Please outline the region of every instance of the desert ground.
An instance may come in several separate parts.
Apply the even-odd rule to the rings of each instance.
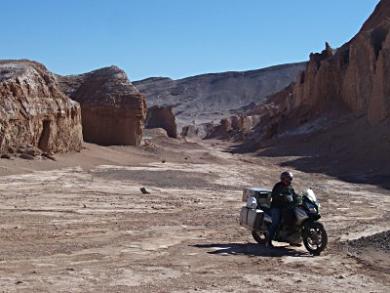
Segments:
[[[243,187],[251,186],[272,187],[283,168],[282,163],[295,157],[262,157],[246,154],[230,154],[226,143],[214,141],[192,142],[161,138],[142,148],[124,147],[101,147],[87,143],[82,153],[57,155],[57,161],[0,160],[0,286],[1,292],[294,292],[390,292],[390,191],[382,187],[365,183],[346,182],[322,173],[305,173],[295,169],[295,189],[301,191],[309,185],[315,190],[322,204],[323,221],[329,234],[329,248],[319,257],[312,257],[303,248],[296,248],[280,243],[277,248],[270,250],[255,244],[248,231],[239,227],[238,221]],[[150,193],[144,195],[139,189],[143,187]]]

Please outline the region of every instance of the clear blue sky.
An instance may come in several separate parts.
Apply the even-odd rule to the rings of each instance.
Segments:
[[[42,62],[52,71],[62,74],[81,73],[97,68],[114,64],[126,70],[131,80],[135,80],[151,76],[167,76],[175,78],[210,72],[254,69],[276,64],[306,60],[310,52],[323,50],[325,40],[335,47],[349,40],[359,29],[379,1],[375,0],[329,0],[325,1],[303,0],[131,0],[0,0],[0,59],[28,58]]]

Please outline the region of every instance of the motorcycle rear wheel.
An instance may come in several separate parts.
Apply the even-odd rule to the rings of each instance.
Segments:
[[[265,232],[255,231],[253,231],[252,234],[253,237],[256,242],[260,244],[265,245],[267,240],[267,237]]]
[[[325,249],[327,245],[328,239],[327,233],[323,225],[319,222],[311,222],[306,225],[303,235],[303,242],[305,247],[311,255],[319,256],[324,249]]]

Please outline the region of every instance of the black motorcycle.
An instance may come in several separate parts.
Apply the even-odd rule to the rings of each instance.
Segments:
[[[300,203],[290,209],[285,211],[282,215],[282,220],[279,229],[275,236],[275,240],[279,242],[286,242],[294,246],[299,246],[302,242],[310,254],[318,256],[326,248],[328,239],[326,231],[322,223],[318,221],[321,217],[320,212],[320,205],[315,194],[312,189],[308,189],[302,194]],[[260,244],[265,244],[267,238],[268,228],[272,223],[272,219],[270,213],[271,191],[259,188],[250,188],[244,190],[243,200],[248,204],[241,209],[240,218],[240,225],[250,230],[254,239]]]

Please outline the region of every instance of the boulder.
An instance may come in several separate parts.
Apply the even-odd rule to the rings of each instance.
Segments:
[[[159,128],[153,128],[151,129],[144,129],[144,139],[151,139],[157,137],[168,137],[168,135],[165,129]]]
[[[19,157],[22,159],[29,160],[33,160],[37,157],[36,156],[29,154],[25,153],[21,153]]]
[[[153,106],[148,109],[147,114],[146,124],[146,128],[150,129],[153,128],[160,128],[165,129],[169,137],[176,138],[178,137],[177,130],[176,119],[174,114],[172,111],[172,106]]]
[[[206,138],[210,138],[227,139],[233,138],[237,140],[243,139],[261,120],[261,115],[255,115],[237,114],[221,120],[220,123],[208,129],[207,133]]]
[[[33,149],[39,149],[46,152],[57,152],[80,151],[82,146],[82,132],[80,107],[78,103],[72,100],[59,89],[55,76],[46,69],[42,64],[26,60],[10,61],[0,61],[0,154],[11,153],[20,148],[29,145]]]
[[[194,125],[187,125],[182,128],[181,135],[183,137],[195,137],[199,136],[199,129]]]
[[[129,80],[125,72],[116,66],[111,66],[80,75],[70,76],[62,76],[58,77],[62,89],[73,99],[79,102],[81,106],[83,131],[85,141],[102,145],[139,145],[142,139],[146,109],[145,97],[141,94]]]
[[[10,160],[11,159],[11,155],[6,153],[1,155],[0,156],[1,159],[6,159]]]
[[[181,131],[181,136],[189,138],[194,137],[198,137],[202,139],[208,137],[208,136],[214,129],[218,124],[217,125],[213,122],[207,122],[209,123],[196,124],[192,124],[184,126]]]

